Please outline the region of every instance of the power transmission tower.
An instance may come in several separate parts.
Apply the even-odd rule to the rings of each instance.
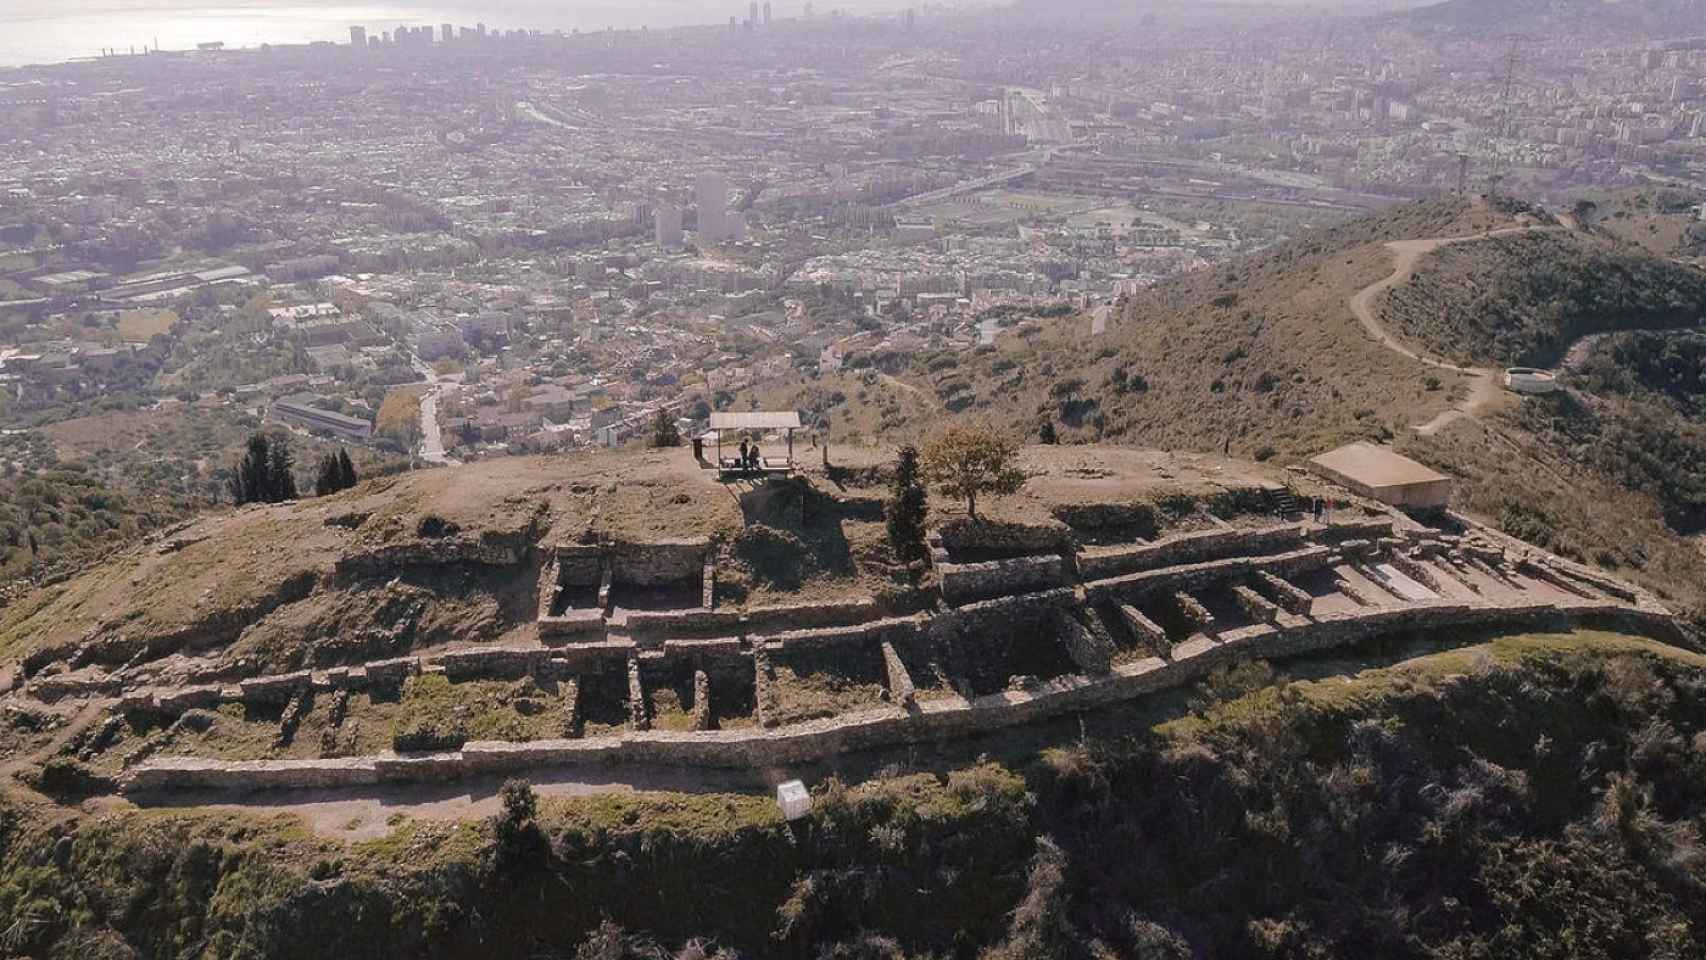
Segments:
[[[1498,141],[1512,137],[1515,129],[1515,113],[1513,97],[1518,66],[1521,60],[1520,45],[1534,39],[1526,34],[1509,34],[1504,37],[1508,44],[1506,52],[1501,59],[1504,67],[1497,118],[1481,139],[1488,172],[1488,195],[1495,194],[1499,185],[1505,178],[1510,164]]]
[[[1510,137],[1514,122],[1514,113],[1512,99],[1516,69],[1520,60],[1519,44],[1532,39],[1525,34],[1513,34],[1508,36],[1509,46],[1503,59],[1505,67],[1501,98],[1501,118],[1498,132],[1500,137]]]

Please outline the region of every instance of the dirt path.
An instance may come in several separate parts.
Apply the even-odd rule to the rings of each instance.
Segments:
[[[502,777],[482,777],[446,783],[399,783],[370,788],[306,790],[233,799],[229,793],[186,792],[136,798],[104,797],[95,802],[101,808],[187,809],[240,812],[252,814],[287,813],[300,816],[307,827],[317,834],[349,840],[373,839],[390,834],[396,814],[423,820],[465,820],[491,816],[499,811]],[[766,794],[773,788],[759,772],[657,767],[629,767],[608,771],[591,766],[527,772],[527,777],[539,795],[568,797],[641,792]]]
[[[1350,299],[1348,306],[1370,336],[1389,350],[1431,367],[1468,376],[1472,387],[1464,399],[1426,423],[1414,428],[1419,435],[1430,435],[1464,417],[1477,416],[1501,397],[1500,371],[1489,368],[1461,366],[1442,359],[1426,356],[1405,345],[1381,323],[1376,306],[1379,297],[1388,290],[1409,281],[1422,258],[1444,246],[1522,233],[1568,229],[1555,226],[1521,226],[1501,229],[1473,235],[1388,242],[1385,247],[1394,254],[1395,268],[1391,275],[1361,290]]]
[[[910,394],[932,409],[940,409],[941,405],[934,395],[927,393],[916,386],[886,373],[879,372],[878,376],[881,381],[903,392]]]

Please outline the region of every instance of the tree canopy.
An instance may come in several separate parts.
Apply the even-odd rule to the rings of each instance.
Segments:
[[[951,427],[931,441],[924,449],[921,456],[925,478],[950,496],[966,501],[969,515],[975,518],[978,497],[982,494],[1006,495],[1018,492],[1026,482],[1025,475],[1014,466],[1017,445],[985,425]]]

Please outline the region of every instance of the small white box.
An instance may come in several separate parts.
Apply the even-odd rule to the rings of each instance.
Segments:
[[[777,802],[787,820],[794,821],[806,816],[810,813],[812,805],[811,796],[801,780],[791,780],[778,785],[776,794]]]

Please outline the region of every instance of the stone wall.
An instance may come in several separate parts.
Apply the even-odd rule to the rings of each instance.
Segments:
[[[530,548],[534,531],[530,529],[515,532],[486,531],[480,535],[406,542],[353,552],[338,559],[336,567],[340,573],[358,573],[370,575],[393,575],[399,567],[469,564],[492,566],[511,566],[520,564]]]
[[[1109,672],[1113,651],[1103,640],[1088,629],[1070,612],[1062,611],[1057,620],[1060,641],[1068,656],[1079,669],[1090,675],[1100,675]]]
[[[614,583],[642,586],[655,586],[689,581],[698,584],[703,576],[705,555],[712,548],[708,539],[698,538],[680,540],[644,542],[612,541],[607,548]]]
[[[1328,524],[1322,529],[1315,531],[1311,539],[1323,543],[1340,543],[1346,540],[1357,539],[1373,541],[1394,536],[1394,521],[1389,517],[1342,521],[1334,521]]]
[[[1092,549],[1081,552],[1077,558],[1080,575],[1087,580],[1099,580],[1137,572],[1237,556],[1252,556],[1292,550],[1304,544],[1304,526],[1292,524],[1249,530],[1214,530],[1175,535],[1146,544],[1109,549]]]
[[[887,687],[893,702],[905,708],[911,707],[916,699],[915,687],[902,659],[891,640],[883,640],[880,647],[887,676]]]
[[[576,609],[567,611],[561,616],[542,616],[538,622],[538,632],[541,640],[561,640],[592,635],[596,636],[604,633],[606,624],[603,612],[595,609]]]
[[[717,637],[713,638],[673,638],[665,641],[663,645],[664,656],[670,661],[683,663],[697,667],[745,660],[749,654],[749,646],[739,637]]]
[[[1054,553],[995,561],[964,564],[939,564],[937,568],[943,594],[948,601],[955,604],[1020,592],[1031,592],[1061,585],[1069,580],[1065,559]]]
[[[599,584],[605,559],[605,549],[597,544],[558,544],[554,551],[558,568],[556,583],[563,586],[592,587]]]
[[[1236,601],[1250,619],[1258,623],[1272,623],[1278,620],[1280,608],[1260,595],[1254,590],[1247,586],[1241,584],[1231,587]]]
[[[1056,589],[981,601],[939,613],[923,623],[924,630],[934,640],[946,640],[956,635],[985,636],[995,631],[1039,624],[1055,612],[1077,605],[1075,592],[1069,588]]]
[[[622,623],[629,631],[667,635],[711,632],[724,633],[739,632],[742,624],[742,615],[736,610],[712,610],[704,608],[689,608],[677,610],[624,611]]]
[[[873,597],[859,597],[840,601],[805,602],[749,608],[744,619],[753,631],[821,627],[852,623],[874,618],[880,615],[882,609]]]
[[[1292,577],[1326,568],[1334,554],[1330,547],[1310,546],[1291,552],[1268,556],[1242,557],[1144,571],[1085,583],[1085,590],[1092,599],[1116,599],[1139,600],[1154,594],[1205,588],[1227,580],[1246,580],[1259,569],[1281,577]]]
[[[239,683],[243,701],[253,703],[276,704],[287,703],[299,692],[312,686],[312,674],[308,671],[299,671],[294,673],[244,680]]]
[[[1068,553],[1074,549],[1072,530],[1061,522],[1035,525],[959,518],[943,524],[933,531],[949,555],[984,554],[1011,556],[1045,553]]]
[[[536,673],[552,652],[546,649],[538,648],[481,647],[447,652],[436,655],[428,662],[442,669],[446,677],[453,681],[480,679],[513,679]]]
[[[1259,569],[1253,573],[1252,582],[1258,590],[1274,603],[1288,612],[1298,615],[1307,615],[1312,611],[1314,600],[1313,596],[1286,580],[1265,569]]]
[[[916,636],[923,630],[924,618],[914,616],[871,621],[857,625],[787,631],[754,639],[773,650],[785,651],[852,643],[900,642]]]
[[[1322,616],[1317,621],[1295,626],[1259,624],[1225,632],[1217,640],[1201,636],[1176,647],[1171,660],[1153,657],[1115,665],[1104,675],[1069,675],[972,699],[953,697],[879,708],[775,729],[746,729],[689,733],[635,730],[609,737],[513,743],[471,742],[458,751],[435,754],[324,760],[234,762],[176,758],[148,760],[131,771],[123,783],[127,791],[319,788],[368,785],[379,781],[440,780],[471,774],[499,774],[540,767],[596,762],[617,762],[757,768],[818,760],[848,751],[983,732],[1101,706],[1193,682],[1217,666],[1240,659],[1291,657],[1354,644],[1391,632],[1484,626],[1555,628],[1573,619],[1591,621],[1609,617],[1656,630],[1672,621],[1656,611],[1634,610],[1614,602],[1584,600],[1559,606],[1547,603],[1510,606],[1447,602]],[[892,675],[897,658],[885,643],[884,660],[891,673],[891,690],[905,689]],[[764,701],[764,655],[760,652],[758,697],[762,714]],[[637,661],[630,661],[632,682],[638,683]]]
[[[541,677],[563,679],[587,673],[598,673],[620,667],[635,649],[632,641],[618,640],[597,641],[548,651],[548,655],[538,667]]]
[[[1132,605],[1124,603],[1118,603],[1116,609],[1135,639],[1153,652],[1161,652],[1167,649],[1169,642],[1164,628]]]

